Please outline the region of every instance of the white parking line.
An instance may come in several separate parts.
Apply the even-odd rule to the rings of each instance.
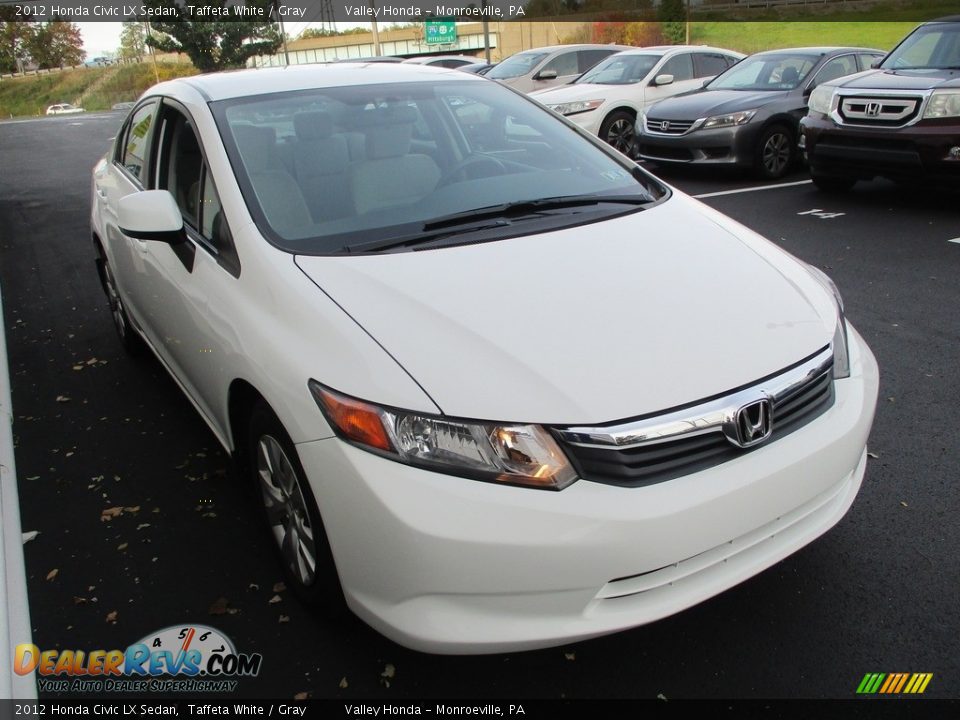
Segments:
[[[699,199],[735,194],[783,188],[811,184],[813,180],[805,180],[794,182],[745,188],[694,195],[692,197]]]
[[[960,244],[960,237],[956,237],[958,238],[949,239],[948,242],[953,243]]]

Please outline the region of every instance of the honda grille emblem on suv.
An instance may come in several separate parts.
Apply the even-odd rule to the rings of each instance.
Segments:
[[[882,107],[881,103],[877,102],[867,102],[865,109],[865,115],[872,117],[876,117],[880,115]]]
[[[734,424],[735,438],[728,436],[738,446],[746,448],[762,442],[770,437],[772,430],[772,422],[771,403],[769,398],[763,398],[743,406],[736,411]]]
[[[668,121],[662,121],[660,124],[660,130],[663,131],[668,131],[670,127],[670,122]]]

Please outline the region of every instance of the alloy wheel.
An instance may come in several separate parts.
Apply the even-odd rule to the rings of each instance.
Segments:
[[[761,161],[768,177],[779,177],[786,170],[791,158],[791,152],[790,139],[786,134],[777,132],[770,135],[767,139],[761,151]]]
[[[313,585],[317,574],[317,555],[314,532],[301,484],[301,480],[280,443],[271,435],[263,435],[257,444],[257,475],[269,525],[280,550],[285,564],[304,586]]]
[[[618,118],[609,127],[605,137],[606,142],[622,153],[629,154],[634,142],[634,124],[627,118]]]

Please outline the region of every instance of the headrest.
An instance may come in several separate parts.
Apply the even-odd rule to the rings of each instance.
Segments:
[[[408,105],[401,105],[362,111],[356,114],[356,123],[362,127],[370,127],[401,124],[413,124],[419,119],[416,109]]]
[[[799,74],[798,70],[794,67],[786,67],[783,71],[781,77],[781,83],[796,83],[799,78]]]
[[[293,117],[294,127],[297,138],[301,141],[311,141],[329,137],[333,132],[333,120],[330,114],[324,111],[306,111],[297,113]]]
[[[406,155],[410,150],[413,124],[398,124],[370,128],[366,134],[366,158],[370,160],[390,158]]]
[[[247,169],[248,173],[264,172],[276,168],[278,163],[276,141],[276,132],[274,128],[269,127],[242,124],[244,125],[232,125],[231,129]]]

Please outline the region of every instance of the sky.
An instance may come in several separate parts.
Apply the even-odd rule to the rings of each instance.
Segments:
[[[88,58],[101,56],[109,52],[115,52],[121,44],[119,40],[122,24],[118,22],[78,22],[83,42],[83,46]],[[291,37],[295,37],[306,28],[317,23],[298,22],[284,22],[284,29]],[[357,23],[337,23],[337,27],[354,27]]]

